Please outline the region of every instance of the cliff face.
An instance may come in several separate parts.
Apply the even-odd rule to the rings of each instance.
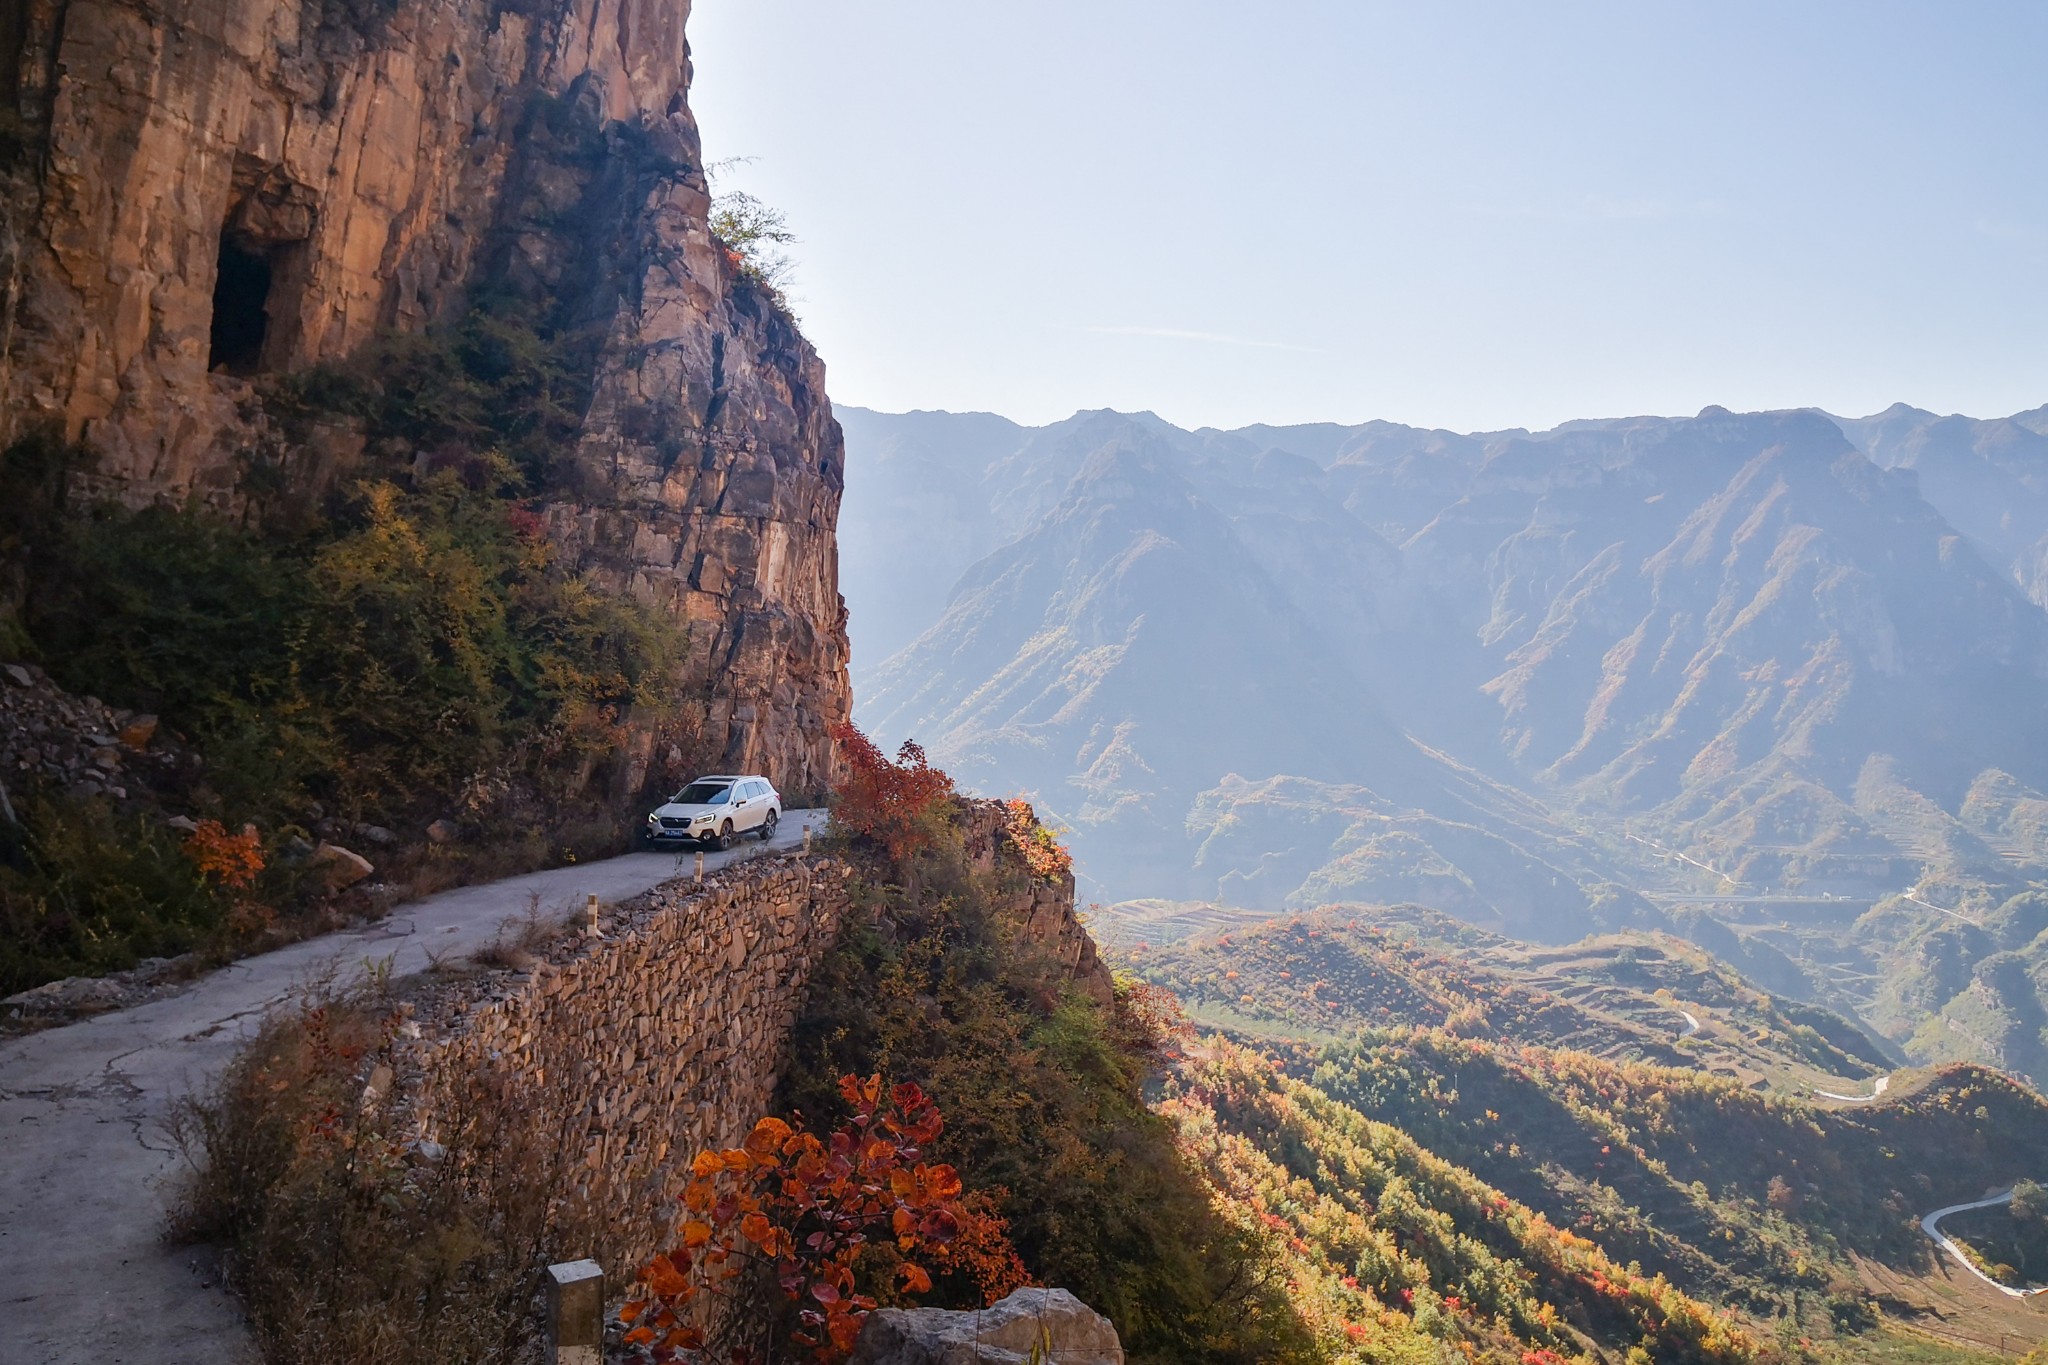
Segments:
[[[981,871],[1008,873],[1007,885],[997,894],[996,909],[1013,927],[1017,942],[1045,955],[1082,994],[1105,1007],[1114,1001],[1115,982],[1086,926],[1078,918],[1075,907],[1076,881],[1070,868],[1049,879],[1029,873],[1012,840],[1007,805],[1000,801],[971,799],[963,803],[962,837],[969,864]],[[1039,823],[1034,811],[1030,822]]]
[[[711,236],[699,138],[688,107],[687,0],[166,0],[29,0],[17,33],[0,24],[0,80],[10,100],[0,139],[6,206],[0,209],[0,446],[38,429],[84,444],[98,459],[88,491],[132,504],[197,500],[232,515],[253,516],[250,470],[304,493],[331,487],[367,456],[360,422],[287,423],[275,403],[276,377],[347,358],[383,332],[420,332],[489,294],[586,340],[574,352],[584,417],[563,477],[541,493],[548,528],[566,562],[610,589],[662,605],[686,628],[677,692],[701,706],[723,766],[763,771],[794,792],[829,779],[828,726],[848,713],[847,652],[834,537],[844,452],[818,359],[787,317]]]

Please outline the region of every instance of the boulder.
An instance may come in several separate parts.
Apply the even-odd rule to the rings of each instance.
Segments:
[[[343,847],[323,841],[312,852],[308,863],[320,871],[329,891],[339,891],[360,881],[374,872],[374,867],[367,859]]]
[[[454,822],[444,818],[436,820],[429,825],[426,831],[427,838],[434,844],[445,844],[453,842],[459,837],[460,829]]]
[[[145,714],[132,717],[119,731],[117,737],[121,744],[136,750],[146,749],[154,738],[159,722],[157,716]]]
[[[1024,1288],[984,1310],[954,1311],[931,1308],[878,1310],[869,1317],[852,1356],[852,1365],[1123,1365],[1124,1354],[1112,1324],[1063,1289]]]

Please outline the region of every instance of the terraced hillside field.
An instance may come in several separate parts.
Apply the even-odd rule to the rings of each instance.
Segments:
[[[1156,948],[1134,944],[1124,950],[1132,971],[1175,992],[1192,1019],[1247,1038],[1335,1040],[1363,1028],[1435,1027],[1456,1035],[1583,1051],[1599,1057],[1689,1068],[1786,1093],[1863,1094],[1892,1065],[1876,1042],[1837,1015],[1762,992],[1703,950],[1669,935],[1633,932],[1603,935],[1561,948],[1519,943],[1422,907],[1342,907],[1233,926]]]

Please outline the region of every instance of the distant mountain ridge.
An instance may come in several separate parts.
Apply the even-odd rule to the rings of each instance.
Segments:
[[[852,615],[859,719],[886,740],[913,734],[970,782],[1024,788],[1068,825],[1094,894],[1304,908],[1334,900],[1425,903],[1522,938],[1557,939],[1620,923],[1665,924],[1676,895],[1790,896],[1811,904],[1749,924],[1734,901],[1712,913],[1806,962],[1817,995],[1880,965],[1874,942],[1838,973],[1816,958],[1857,939],[1853,920],[1903,887],[1945,885],[1992,908],[2048,874],[2048,732],[2048,621],[2031,576],[2048,558],[2048,409],[1986,423],[1900,407],[1863,419],[1807,411],[1575,421],[1548,432],[1451,433],[1384,423],[1183,431],[1150,414],[1087,413],[1038,429],[983,415],[842,413],[851,453],[841,574]],[[2003,1063],[1989,1046],[1949,1049]],[[1930,909],[1910,932],[1938,929]]]

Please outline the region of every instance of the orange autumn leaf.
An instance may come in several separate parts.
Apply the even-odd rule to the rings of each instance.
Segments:
[[[759,1120],[743,1144],[746,1151],[758,1157],[776,1152],[791,1133],[791,1127],[782,1120],[771,1117],[765,1117]]]
[[[865,1314],[856,1315],[852,1313],[836,1312],[828,1316],[827,1329],[833,1345],[840,1355],[851,1354],[865,1320]]]
[[[690,1287],[688,1280],[668,1255],[657,1255],[647,1266],[643,1272],[643,1278],[656,1295],[663,1298],[674,1298],[686,1294]]]

